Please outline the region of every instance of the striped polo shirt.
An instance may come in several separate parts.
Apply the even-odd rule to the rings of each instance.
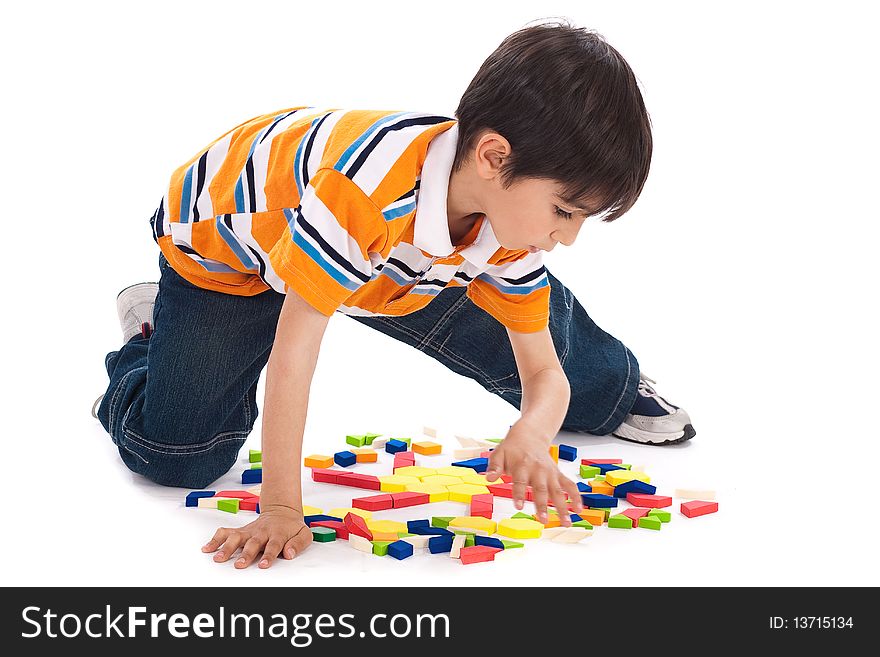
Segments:
[[[533,333],[548,326],[550,285],[539,253],[505,249],[499,244],[486,217],[482,215],[458,246],[452,244],[446,211],[448,185],[459,127],[453,118],[425,113],[296,107],[254,117],[221,136],[173,172],[168,187],[151,220],[154,238],[174,270],[195,286],[230,294],[251,296],[270,289],[283,293],[292,288],[322,314],[342,313],[361,316],[404,315],[424,307],[445,287],[466,286],[468,298],[511,330]]]

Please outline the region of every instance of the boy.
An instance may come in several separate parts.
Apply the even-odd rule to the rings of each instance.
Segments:
[[[261,554],[259,567],[269,567],[278,556],[290,559],[307,548],[313,537],[303,522],[299,462],[311,380],[327,320],[337,310],[427,353],[520,408],[522,415],[490,458],[489,480],[511,473],[516,507],[522,508],[526,487],[532,486],[539,520],[546,520],[548,502],[565,511],[567,494],[578,511],[580,494],[549,457],[548,445],[561,428],[657,444],[685,441],[694,434],[687,414],[656,395],[628,349],[593,323],[573,295],[542,266],[542,252],[573,243],[587,216],[616,220],[636,202],[648,174],[652,145],[649,119],[630,66],[599,35],[557,23],[532,26],[510,35],[484,63],[462,98],[455,119],[423,113],[327,109],[297,107],[255,117],[223,135],[175,171],[151,223],[160,250],[160,281],[126,287],[117,302],[126,344],[105,358],[110,382],[97,414],[129,468],[163,485],[204,488],[232,467],[257,415],[256,386],[264,365],[267,369],[262,430],[263,474],[260,516],[244,528],[221,528],[203,549],[221,563],[243,548],[235,567],[245,568]]]

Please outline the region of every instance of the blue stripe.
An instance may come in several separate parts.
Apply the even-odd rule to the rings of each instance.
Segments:
[[[293,234],[293,242],[298,246],[317,264],[330,276],[338,283],[347,289],[353,291],[357,290],[360,286],[354,283],[341,273],[330,263],[309,243],[304,238],[298,231]]]
[[[404,115],[403,111],[383,118],[373,124],[353,143],[349,147],[342,155],[333,168],[341,172],[352,156],[365,141],[375,132],[386,124],[391,122]]]
[[[191,257],[192,260],[200,265],[209,272],[230,273],[242,273],[222,263],[210,262],[203,262]]]
[[[381,274],[389,277],[396,283],[402,287],[406,286],[413,282],[414,279],[406,278],[397,272],[392,269],[386,267],[382,269]]]
[[[234,194],[236,209],[236,213],[241,213],[245,211],[244,206],[244,202],[242,180],[240,176],[236,182],[235,191],[235,196]]]
[[[304,185],[301,174],[301,157],[306,143],[313,132],[316,124],[320,119],[320,117],[312,120],[309,130],[302,137],[297,148],[294,163],[294,171],[295,181],[297,186],[299,198],[302,198]]]
[[[383,216],[387,222],[409,213],[415,209],[416,205],[415,200],[405,205],[387,211],[383,211]]]
[[[516,295],[526,295],[536,290],[549,285],[547,278],[545,277],[537,284],[530,286],[524,286],[516,287],[506,286],[498,283],[496,279],[486,274],[482,274],[477,278],[489,283],[505,294]]]
[[[219,234],[245,267],[249,270],[254,270],[259,269],[257,265],[244,250],[234,234],[223,221],[224,215],[218,215],[216,218],[216,227]]]
[[[182,192],[181,199],[180,216],[179,223],[189,223],[190,211],[190,199],[192,184],[192,178],[193,168],[192,166],[186,171]]]

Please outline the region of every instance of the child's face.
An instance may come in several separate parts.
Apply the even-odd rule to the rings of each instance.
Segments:
[[[501,246],[510,250],[551,251],[559,242],[568,247],[573,244],[587,216],[586,211],[566,203],[558,196],[561,186],[556,182],[544,179],[526,178],[515,182],[507,189],[502,188],[498,179],[488,188],[482,200],[485,214]]]

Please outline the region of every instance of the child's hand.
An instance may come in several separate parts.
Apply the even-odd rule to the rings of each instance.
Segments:
[[[245,568],[252,563],[258,554],[262,552],[262,558],[259,564],[259,568],[269,568],[280,553],[285,559],[292,559],[310,546],[313,540],[312,533],[304,523],[302,512],[286,506],[271,506],[262,510],[256,520],[240,528],[219,528],[213,538],[202,548],[202,552],[213,552],[220,549],[214,556],[214,561],[219,563],[228,561],[239,547],[243,547],[241,555],[233,565],[237,568]]]
[[[546,523],[548,519],[547,504],[549,499],[559,512],[561,524],[567,527],[572,525],[565,499],[566,493],[571,499],[572,512],[577,513],[582,510],[581,497],[575,483],[562,474],[549,453],[549,445],[537,432],[531,431],[521,420],[512,426],[507,436],[491,453],[486,476],[490,482],[498,479],[501,473],[509,473],[513,479],[512,493],[515,506],[518,510],[522,510],[527,484],[532,487],[538,522]]]

